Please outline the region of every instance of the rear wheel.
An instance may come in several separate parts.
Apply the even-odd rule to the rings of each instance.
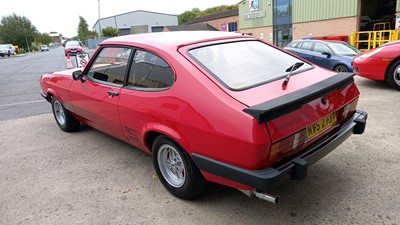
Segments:
[[[61,130],[68,132],[70,132],[74,131],[78,129],[80,125],[80,122],[66,109],[64,107],[60,101],[55,97],[53,95],[51,102],[53,114],[57,123]]]
[[[337,66],[332,70],[339,73],[342,72],[348,72],[349,71],[346,66],[342,65],[339,65]]]
[[[400,60],[398,60],[392,64],[389,69],[387,73],[387,78],[392,87],[393,87],[400,91]]]
[[[160,135],[155,140],[152,147],[153,153],[153,160],[155,169],[160,180],[164,187],[172,194],[177,197],[184,199],[191,199],[195,197],[203,191],[206,185],[206,182],[198,169],[190,157],[182,147],[166,136]]]

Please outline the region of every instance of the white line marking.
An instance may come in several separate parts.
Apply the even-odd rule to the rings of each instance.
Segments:
[[[47,101],[43,99],[43,100],[30,101],[24,102],[15,103],[9,104],[0,105],[0,107],[14,106],[17,105],[29,104],[41,102]]]

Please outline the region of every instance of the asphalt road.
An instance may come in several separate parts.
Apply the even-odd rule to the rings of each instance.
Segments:
[[[76,133],[65,133],[58,128],[50,111],[50,104],[43,102],[34,102],[40,100],[37,78],[53,64],[51,69],[64,68],[65,58],[55,50],[48,53],[48,58],[41,53],[30,56],[0,60],[1,69],[5,62],[16,67],[22,74],[5,74],[1,72],[0,112],[3,119],[3,113],[11,109],[3,106],[21,101],[19,105],[12,106],[21,111],[12,118],[0,121],[0,224],[164,224],[348,224],[400,224],[400,178],[399,127],[400,121],[398,100],[400,93],[385,84],[356,77],[356,81],[361,91],[359,107],[369,113],[366,132],[362,135],[354,135],[334,151],[311,167],[307,179],[301,182],[289,181],[282,186],[279,193],[282,202],[276,205],[257,199],[251,199],[234,189],[216,185],[210,185],[206,192],[194,201],[185,201],[175,198],[166,191],[155,176],[151,157],[129,145],[86,126]],[[24,112],[36,107],[43,111]],[[48,66],[46,70],[44,65],[37,66],[44,61]],[[19,78],[20,84],[13,84],[6,79],[16,83]],[[22,94],[15,90],[25,90]],[[23,69],[19,65],[26,63]]]
[[[66,58],[62,47],[58,47],[53,49],[52,47],[50,51],[30,53],[20,56],[0,57],[0,120],[6,120],[41,114],[50,112],[47,102],[40,96],[40,87],[38,81],[40,76],[46,73],[63,70],[67,69]],[[77,65],[74,57],[71,57],[75,67]],[[88,51],[93,52],[93,50]]]

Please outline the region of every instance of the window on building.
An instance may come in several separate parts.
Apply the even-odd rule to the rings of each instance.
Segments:
[[[238,31],[237,26],[237,22],[231,22],[233,23],[228,23],[228,30],[226,31],[230,32],[234,32]]]
[[[88,76],[95,80],[117,84],[122,86],[123,84],[126,72],[127,63],[131,52],[131,48],[119,47],[107,47],[102,49],[100,53],[97,55],[91,67],[88,71]]]
[[[275,15],[279,17],[282,16],[288,16],[289,14],[290,1],[288,0],[275,0],[275,5],[274,10]]]
[[[164,88],[172,86],[174,79],[174,75],[173,71],[167,62],[166,62],[158,56],[152,53],[145,51],[137,50],[134,57],[129,76],[128,81],[128,85],[130,86],[142,88]]]

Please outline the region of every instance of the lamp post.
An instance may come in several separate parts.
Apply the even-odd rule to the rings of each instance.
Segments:
[[[99,30],[99,39],[101,36],[101,31],[100,16],[100,0],[98,0],[98,16]]]

